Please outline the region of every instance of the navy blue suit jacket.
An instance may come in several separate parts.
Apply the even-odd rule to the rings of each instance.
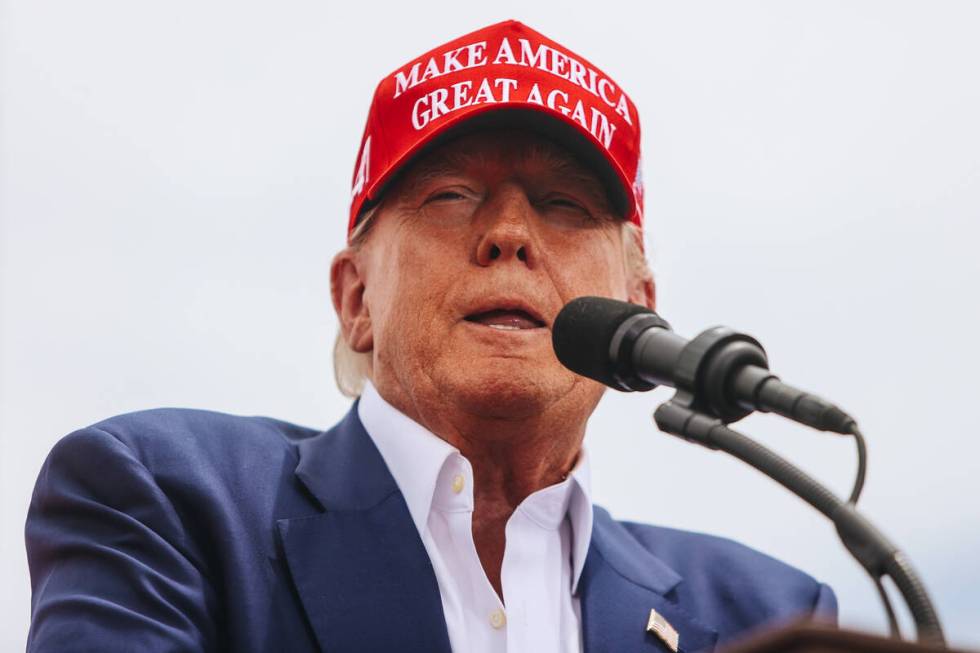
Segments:
[[[118,416],[68,435],[53,448],[39,475],[27,520],[26,537],[33,592],[29,651],[165,651],[234,650],[450,652],[436,577],[401,493],[358,417],[355,406],[340,423],[324,433],[265,417],[240,417],[197,410],[161,409]],[[584,643],[587,653],[667,651],[660,641],[644,629],[653,608],[678,630],[682,652],[705,651],[750,629],[816,613],[835,619],[836,603],[831,590],[798,570],[734,542],[710,536],[616,520],[596,506],[593,535],[580,583]]]

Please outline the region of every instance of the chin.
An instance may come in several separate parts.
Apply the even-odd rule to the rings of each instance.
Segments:
[[[558,365],[557,360],[546,364],[536,364],[524,359],[502,358],[491,357],[487,359],[452,365],[441,374],[441,390],[451,397],[466,413],[491,419],[525,419],[541,413],[551,405],[566,395],[574,384],[574,380],[569,372],[552,368]]]

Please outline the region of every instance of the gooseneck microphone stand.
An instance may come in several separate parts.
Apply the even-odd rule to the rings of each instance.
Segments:
[[[845,502],[806,473],[762,445],[725,425],[752,412],[752,408],[727,399],[719,389],[719,378],[727,385],[742,382],[737,376],[746,355],[750,355],[756,365],[765,362],[765,354],[756,340],[722,327],[706,331],[693,340],[687,354],[690,374],[678,382],[676,394],[654,412],[655,423],[662,431],[734,456],[776,481],[808,503],[832,521],[843,544],[871,577],[883,599],[895,636],[897,624],[881,584],[882,577],[889,576],[906,602],[915,623],[918,642],[946,646],[939,619],[926,590],[904,554],[856,510],[854,503],[860,488],[857,483],[851,502]],[[863,444],[853,420],[849,431]]]

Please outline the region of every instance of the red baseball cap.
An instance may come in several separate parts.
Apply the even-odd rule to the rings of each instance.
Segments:
[[[411,161],[429,149],[469,130],[493,126],[517,126],[532,129],[562,144],[592,168],[604,183],[615,208],[635,225],[642,226],[643,188],[640,170],[640,122],[635,105],[613,80],[585,59],[520,22],[509,20],[474,31],[425,53],[384,78],[375,89],[353,176],[348,238],[363,212],[378,202],[386,188]]]

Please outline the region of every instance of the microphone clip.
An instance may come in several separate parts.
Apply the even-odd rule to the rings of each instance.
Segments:
[[[756,410],[756,406],[739,400],[735,387],[736,378],[740,372],[750,366],[768,372],[768,359],[762,345],[753,337],[724,326],[717,326],[704,331],[689,342],[681,350],[674,368],[677,392],[672,400],[695,412],[716,418],[725,424],[737,421]]]

